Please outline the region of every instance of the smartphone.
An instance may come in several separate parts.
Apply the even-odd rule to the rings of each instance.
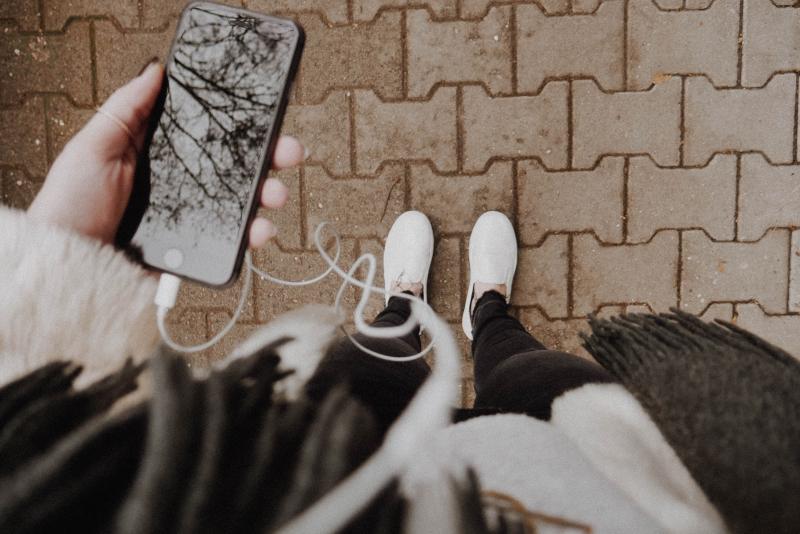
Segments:
[[[235,280],[241,268],[248,241],[248,229],[258,207],[262,180],[268,172],[286,105],[289,89],[296,73],[304,42],[302,27],[292,21],[207,2],[190,3],[181,15],[165,68],[165,82],[148,130],[148,141],[137,162],[134,190],[116,241],[147,267],[211,286],[223,287]]]

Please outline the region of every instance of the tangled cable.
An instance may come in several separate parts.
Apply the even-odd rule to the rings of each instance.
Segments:
[[[458,347],[448,325],[420,298],[404,293],[390,294],[411,301],[411,315],[403,325],[377,328],[365,323],[364,312],[372,292],[386,296],[387,290],[373,285],[378,265],[374,255],[366,253],[359,257],[346,272],[338,264],[342,244],[337,233],[332,231],[337,251],[332,259],[322,244],[322,234],[328,223],[322,223],[316,229],[314,236],[315,246],[328,267],[322,274],[308,280],[288,281],[277,278],[255,267],[248,251],[245,259],[246,269],[240,301],[230,322],[208,342],[192,347],[185,347],[174,342],[168,334],[165,323],[166,314],[175,303],[181,279],[169,274],[162,275],[156,297],[158,328],[165,343],[178,352],[196,352],[212,346],[228,333],[240,316],[251,286],[253,273],[268,281],[285,286],[304,286],[318,283],[333,272],[343,280],[333,303],[337,312],[344,319],[342,301],[349,284],[361,289],[361,295],[353,313],[356,330],[371,338],[394,338],[406,335],[419,325],[429,333],[432,341],[416,355],[399,357],[378,353],[364,346],[342,328],[345,334],[355,346],[370,356],[390,361],[409,361],[422,357],[436,347],[436,361],[431,373],[401,415],[387,432],[383,445],[366,462],[326,495],[279,530],[280,534],[298,534],[323,531],[336,532],[369,503],[372,498],[395,477],[402,473],[405,466],[420,455],[429,436],[446,425],[450,419],[450,408],[456,398],[460,371]],[[367,267],[363,282],[354,276],[362,265]]]
[[[305,280],[293,281],[280,279],[258,268],[253,264],[250,252],[246,253],[243,285],[239,301],[230,321],[216,334],[206,342],[192,346],[182,345],[173,340],[166,328],[166,315],[175,303],[180,282],[179,278],[169,274],[162,274],[156,298],[157,310],[157,321],[160,334],[165,344],[177,352],[188,353],[200,352],[217,344],[235,325],[242,313],[252,286],[252,277],[254,273],[263,280],[290,287],[301,287],[319,283],[333,272],[343,279],[335,298],[334,306],[339,316],[344,317],[343,300],[347,288],[351,285],[361,289],[361,295],[353,313],[354,322],[357,331],[371,338],[393,338],[402,337],[412,331],[417,324],[422,324],[420,315],[434,312],[421,298],[405,293],[391,293],[392,296],[405,299],[420,305],[415,313],[412,304],[412,314],[404,324],[398,326],[377,328],[370,325],[364,320],[364,311],[373,292],[384,296],[388,292],[383,288],[375,286],[374,282],[377,272],[377,261],[373,254],[366,253],[360,256],[346,272],[338,264],[341,254],[341,238],[334,230],[329,230],[335,241],[335,255],[331,258],[322,242],[324,230],[330,226],[324,221],[315,229],[314,242],[320,255],[328,266],[321,274]],[[433,335],[430,343],[421,351],[413,355],[401,357],[383,354],[366,347],[342,327],[342,331],[357,348],[367,354],[380,359],[399,362],[415,360],[424,356],[431,351],[436,341]],[[356,278],[355,273],[366,264],[366,275],[363,281]]]

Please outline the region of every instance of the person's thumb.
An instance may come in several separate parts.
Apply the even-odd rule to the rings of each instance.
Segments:
[[[115,91],[101,107],[99,111],[79,134],[88,145],[109,157],[122,157],[133,146],[138,153],[142,148],[150,115],[157,100],[162,86],[164,75],[163,66],[152,61],[141,74],[122,87]]]

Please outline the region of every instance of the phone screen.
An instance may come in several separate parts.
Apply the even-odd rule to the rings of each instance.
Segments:
[[[268,162],[266,154],[287,84],[301,31],[292,22],[266,17],[259,17],[220,6],[195,4],[182,15],[166,70],[167,78],[162,111],[148,148],[150,192],[146,209],[131,244],[146,264],[209,284],[220,285],[227,283],[235,272],[260,176]]]

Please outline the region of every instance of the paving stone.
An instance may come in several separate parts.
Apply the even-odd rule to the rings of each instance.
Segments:
[[[61,30],[71,17],[85,17],[94,16],[111,17],[117,20],[120,25],[127,28],[136,28],[139,24],[138,0],[115,0],[111,6],[107,0],[44,0],[44,26],[46,30]]]
[[[270,171],[267,177],[279,179],[289,190],[289,197],[286,205],[279,209],[259,208],[259,215],[268,219],[277,227],[278,233],[276,240],[279,246],[284,250],[300,250],[303,246],[303,232],[302,209],[303,202],[300,191],[300,170],[296,168],[279,171]]]
[[[549,319],[536,308],[521,309],[519,319],[528,331],[532,335],[548,349],[572,354],[593,361],[593,359],[583,347],[580,333],[586,333],[590,331],[586,319],[563,319],[553,320]]]
[[[329,94],[327,98],[319,104],[311,105],[289,105],[282,128],[282,133],[293,135],[301,140],[309,151],[308,163],[318,163],[323,165],[333,174],[340,175],[349,173],[351,169],[350,144],[350,108],[348,94],[343,91]]]
[[[49,139],[51,144],[50,157],[54,160],[60,153],[69,140],[84,126],[95,113],[94,109],[86,109],[76,108],[63,96],[48,97],[46,121]]]
[[[370,238],[358,240],[358,255],[360,256],[368,253],[373,255],[376,260],[376,275],[372,285],[382,288],[384,287],[383,274],[384,235],[380,238]],[[370,320],[376,317],[384,308],[385,304],[384,296],[376,293],[371,296],[365,309],[364,316]],[[432,268],[431,277],[428,282],[432,284],[437,274]],[[363,279],[367,271],[363,270],[359,273],[360,278]]]
[[[98,98],[103,101],[109,97],[115,90],[125,84],[139,74],[144,65],[156,56],[165,62],[174,34],[176,21],[173,19],[163,31],[155,32],[121,32],[109,21],[95,21],[96,63],[98,91]]]
[[[162,28],[168,23],[173,23],[172,19],[176,19],[188,4],[188,2],[181,0],[139,0],[142,10],[142,24],[144,28]],[[236,7],[241,7],[244,3],[239,0],[214,0],[215,2],[230,5]],[[281,0],[271,0],[270,5],[280,5]],[[260,0],[250,0],[250,3],[254,5],[258,4]],[[277,7],[271,10],[267,8],[266,13],[273,13]],[[257,7],[252,8],[257,11],[265,11]]]
[[[716,86],[735,86],[737,82],[738,58],[739,0],[715,0],[709,9],[701,11],[663,11],[650,0],[631,0],[628,5],[628,83],[630,89],[646,89],[666,74],[706,74]]]
[[[92,81],[89,22],[78,22],[70,25],[65,34],[21,34],[17,31],[4,26],[3,37],[0,41],[0,64],[2,68],[0,75],[0,105],[15,105],[20,103],[26,93],[33,92],[60,92],[69,94],[78,104],[92,105]]]
[[[559,81],[548,83],[537,96],[498,97],[492,99],[482,87],[468,86],[463,89],[464,169],[474,172],[481,171],[492,157],[540,158],[545,166],[551,169],[565,168],[567,164],[568,124],[567,99],[568,83]]]
[[[746,154],[741,157],[740,200],[739,205],[739,239],[745,241],[756,241],[771,227],[800,227],[800,165],[772,166],[759,154]]]
[[[658,168],[649,157],[634,157],[630,159],[628,190],[628,242],[645,242],[659,229],[669,228],[676,229],[701,228],[705,230],[716,240],[733,240],[735,236],[735,225],[737,194],[736,155],[718,155],[704,168]]]
[[[322,281],[311,286],[289,287],[261,280],[255,276],[255,299],[257,311],[257,323],[266,323],[276,316],[310,303],[333,304],[341,280],[336,275],[330,275]],[[274,243],[254,252],[253,259],[255,265],[269,274],[280,279],[296,281],[312,278],[324,272],[328,268],[317,251],[296,252],[283,252]],[[339,265],[349,267],[355,259],[356,242],[346,238],[342,243],[342,250]],[[349,305],[354,305],[354,300],[351,292],[344,302]],[[332,242],[329,251],[333,253]]]
[[[40,189],[43,182],[42,178],[32,178],[27,176],[24,172],[14,169],[5,169],[0,171],[0,204],[13,208],[23,210],[27,209]]]
[[[439,171],[455,171],[457,166],[456,135],[456,88],[445,87],[437,90],[430,100],[423,102],[382,102],[373,92],[361,90],[355,91],[356,105],[356,129],[357,171],[361,174],[373,174],[382,162],[403,158],[418,160],[430,160]]]
[[[461,357],[461,361],[459,390],[461,402],[460,407],[474,407],[475,393],[474,366],[471,349],[472,343],[463,333],[460,321],[449,324],[450,328],[454,332]],[[435,358],[425,358],[430,367],[434,368],[436,364]],[[423,344],[427,341],[423,338]]]
[[[550,317],[555,318],[568,316],[568,287],[567,283],[569,259],[568,236],[564,235],[551,235],[539,247],[531,248],[520,248],[518,255],[518,266],[513,289],[512,301],[514,305],[523,306],[538,306]]]
[[[715,0],[685,0],[685,4],[684,9],[689,10],[703,10],[707,9],[712,5]]]
[[[176,306],[188,308],[199,308],[208,311],[222,311],[232,315],[238,305],[243,286],[244,272],[244,266],[240,278],[230,287],[225,289],[216,289],[193,283],[188,282],[181,285],[181,289],[178,295]],[[252,286],[250,292],[246,298],[246,302],[239,320],[246,322],[255,320],[256,314],[254,306],[255,292]]]
[[[469,234],[478,217],[486,211],[494,210],[503,212],[510,217],[513,198],[512,163],[499,161],[492,164],[485,173],[474,175],[439,175],[426,164],[415,164],[410,166],[410,208],[421,211],[430,218],[437,232]]]
[[[348,0],[246,0],[248,9],[272,14],[285,12],[294,13],[314,12],[322,14],[329,23],[340,24],[348,22]]]
[[[790,252],[790,257],[789,296],[788,311],[795,313],[800,312],[800,231],[794,230],[791,235]]]
[[[537,92],[547,78],[569,76],[592,77],[606,90],[623,90],[624,67],[624,2],[620,0],[606,0],[594,15],[547,16],[537,5],[522,5],[517,8],[517,56],[524,59],[517,62],[519,91]]]
[[[548,171],[535,161],[520,161],[518,169],[519,226],[521,242],[525,244],[537,244],[548,232],[594,231],[600,240],[609,243],[622,243],[623,234],[624,158],[609,157],[603,159],[593,171]]]
[[[407,11],[408,85],[409,96],[424,97],[437,82],[483,82],[492,94],[511,93],[512,69],[512,31],[510,25],[511,6],[493,7],[484,18],[478,21],[433,22],[427,9]]]
[[[27,31],[34,31],[40,29],[39,9],[37,0],[18,0],[16,1],[5,1],[0,4],[0,19],[4,19],[13,20],[18,26],[20,30]]]
[[[429,303],[437,313],[446,320],[460,322],[464,304],[461,297],[462,287],[467,285],[468,281],[461,278],[461,257],[460,238],[445,237],[436,240],[434,255],[431,270],[431,276],[429,284]]]
[[[598,309],[601,305],[627,303],[648,304],[654,311],[664,311],[678,302],[676,289],[679,249],[678,231],[666,231],[657,233],[648,244],[604,246],[593,237],[587,234],[575,235],[573,245],[573,313],[577,316],[584,316]]]
[[[706,79],[691,77],[686,80],[685,111],[685,162],[689,165],[704,165],[716,151],[762,151],[774,163],[792,163],[794,156],[794,117],[797,79],[794,74],[776,75],[763,89],[715,89]]]
[[[685,0],[653,0],[654,4],[663,10],[678,10],[684,7]]]
[[[527,308],[520,310],[520,320],[530,333],[549,349],[566,352],[593,361],[595,360],[582,346],[581,333],[589,333],[590,329],[586,319],[549,319],[536,308]],[[610,318],[621,314],[646,313],[652,313],[648,306],[634,305],[626,306],[603,306],[597,314],[602,318]],[[727,303],[712,304],[701,317],[704,320],[709,321],[717,318],[730,321],[733,316],[733,304]]]
[[[734,320],[734,305],[731,303],[713,303],[699,316],[702,319],[709,322],[718,319],[730,322]]]
[[[800,9],[789,9],[778,7],[770,0],[748,0],[744,5],[743,51],[742,62],[742,84],[747,87],[762,87],[775,72],[791,70],[800,70],[800,41],[797,37],[798,27],[800,27]]]
[[[460,408],[470,408],[474,407],[475,398],[474,383],[474,378],[466,378],[462,372],[462,379],[459,384],[459,389],[461,401]]]
[[[599,157],[605,154],[648,154],[661,166],[674,166],[679,164],[681,79],[672,78],[644,92],[623,92],[611,94],[603,93],[593,81],[581,80],[573,81],[573,165],[579,168],[593,167]]]
[[[701,313],[709,303],[721,301],[758,301],[769,313],[786,313],[787,301],[789,270],[788,261],[790,243],[788,230],[771,230],[758,243],[713,243],[702,231],[692,230],[683,233],[682,253],[681,308],[691,313]]]
[[[427,0],[423,2],[418,0],[352,0],[353,8],[353,17],[355,21],[371,21],[382,8],[392,8],[415,7],[424,5],[433,13],[436,18],[452,18],[456,16],[457,12],[457,4],[458,0]]]
[[[654,312],[649,305],[643,304],[634,304],[630,305],[615,305],[603,306],[598,313],[598,317],[603,318],[609,318],[624,314],[649,314]]]
[[[770,315],[766,313],[756,303],[736,304],[736,316],[735,323],[739,326],[758,335],[778,347],[788,352],[796,359],[800,360],[800,315]]]
[[[572,0],[571,13],[576,14],[592,14],[596,12],[603,2],[609,0]]]
[[[43,97],[35,97],[27,99],[21,108],[0,109],[0,165],[12,167],[21,167],[26,168],[29,174],[42,176],[46,174],[48,166],[47,159],[44,101]]]
[[[404,180],[404,170],[402,165],[392,164],[383,167],[382,171],[373,179],[333,179],[319,166],[306,166],[305,177],[307,232],[307,241],[309,248],[313,248],[314,234],[317,226],[323,222],[330,222],[341,236],[348,237],[385,237],[394,221],[404,210],[405,195]]]
[[[402,63],[401,12],[384,12],[368,24],[328,27],[318,15],[306,15],[299,18],[305,29],[307,41],[303,56],[300,83],[300,93],[304,103],[316,103],[322,100],[330,89],[345,87],[372,88],[383,100],[402,98]]]
[[[490,5],[495,3],[495,0],[461,0],[461,17],[468,19],[482,19],[490,8]],[[569,10],[569,4],[567,0],[540,0],[539,3],[546,14],[566,14]]]
[[[189,307],[182,305],[174,308],[167,314],[166,321],[167,330],[172,338],[179,344],[191,346],[200,344],[206,342],[209,338],[207,330],[207,310]]]

